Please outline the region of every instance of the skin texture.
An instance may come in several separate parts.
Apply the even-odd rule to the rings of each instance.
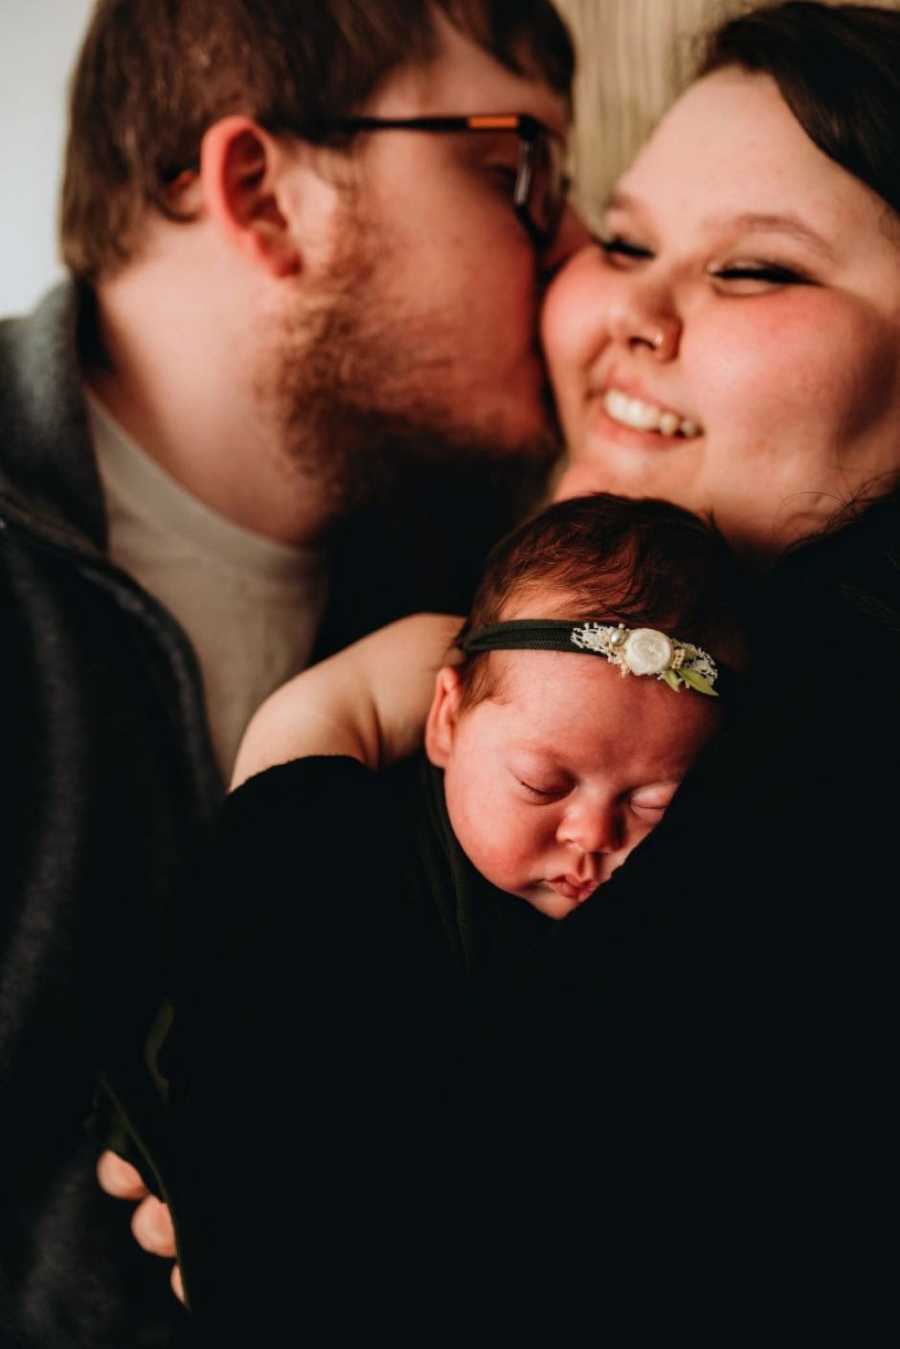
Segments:
[[[463,621],[459,616],[418,614],[400,620],[369,635],[327,659],[301,672],[267,699],[253,717],[242,740],[231,783],[232,791],[255,773],[296,758],[325,754],[351,756],[376,771],[417,751],[421,747],[423,726],[432,700],[436,672],[444,663]]]
[[[549,917],[563,919],[609,877],[662,817],[686,771],[720,723],[716,701],[688,692],[675,692],[651,678],[625,677],[603,658],[552,651],[491,652],[496,681],[492,695],[460,713],[460,679],[454,668],[440,670],[426,730],[426,748],[432,762],[443,768],[448,813],[456,838],[474,866],[496,887],[521,898]]]
[[[881,493],[900,464],[896,430],[900,401],[900,251],[896,227],[880,199],[816,148],[789,111],[772,79],[730,68],[699,81],[678,101],[620,182],[602,228],[603,245],[585,248],[560,274],[549,292],[543,318],[543,335],[571,459],[558,490],[562,496],[599,488],[628,495],[661,497],[713,518],[737,546],[764,556],[817,529],[842,505],[870,487]],[[608,417],[601,399],[610,386],[690,419],[703,431],[689,440],[621,426]],[[745,218],[791,216],[791,224]]]

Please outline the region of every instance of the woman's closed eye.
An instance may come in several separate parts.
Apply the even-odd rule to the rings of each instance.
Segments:
[[[595,241],[606,257],[616,265],[626,265],[631,262],[645,261],[653,257],[652,251],[637,241],[620,234],[614,234],[595,236]]]
[[[726,265],[710,269],[709,274],[720,288],[724,288],[730,293],[752,294],[774,287],[814,284],[811,277],[794,267],[762,260],[738,260]]]
[[[725,265],[710,267],[707,272],[719,288],[730,294],[755,294],[767,289],[787,286],[815,284],[813,278],[799,268],[763,259],[738,259]],[[619,267],[626,267],[651,260],[655,257],[653,251],[635,238],[618,233],[595,237],[595,241],[612,264]]]

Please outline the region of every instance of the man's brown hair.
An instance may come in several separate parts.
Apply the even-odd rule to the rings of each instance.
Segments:
[[[493,548],[460,637],[513,616],[620,622],[631,628],[654,627],[703,647],[713,655],[738,664],[743,653],[742,614],[746,601],[744,571],[717,530],[691,513],[668,502],[650,499],[634,500],[598,492],[556,503],[517,528]],[[490,652],[469,655],[459,668],[463,687],[462,706],[468,709],[497,691],[490,674]],[[554,601],[538,614],[529,599],[550,590]]]
[[[178,173],[196,163],[205,130],[225,115],[243,113],[274,133],[289,133],[319,144],[327,140],[329,124],[366,104],[387,75],[403,64],[426,61],[436,53],[435,11],[441,11],[456,27],[509,69],[542,79],[568,98],[575,64],[570,35],[549,0],[98,0],[73,77],[61,207],[61,248],[64,261],[75,276],[91,280],[114,271],[133,257],[147,209],[154,207],[167,215],[166,190]]]

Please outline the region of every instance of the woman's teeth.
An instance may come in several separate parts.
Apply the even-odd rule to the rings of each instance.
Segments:
[[[680,418],[677,414],[643,402],[616,389],[608,389],[603,396],[603,405],[608,415],[615,421],[636,429],[646,431],[658,431],[667,436],[679,435],[685,438],[694,438],[700,434],[700,427],[693,420]]]

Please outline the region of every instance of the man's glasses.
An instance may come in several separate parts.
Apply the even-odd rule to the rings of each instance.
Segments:
[[[516,213],[537,247],[546,249],[556,235],[565,206],[570,183],[566,168],[566,147],[563,138],[529,114],[480,114],[467,116],[424,116],[412,118],[384,118],[361,116],[342,119],[329,124],[329,130],[346,133],[399,130],[437,134],[511,132],[518,138],[518,159],[512,194],[512,203]]]

